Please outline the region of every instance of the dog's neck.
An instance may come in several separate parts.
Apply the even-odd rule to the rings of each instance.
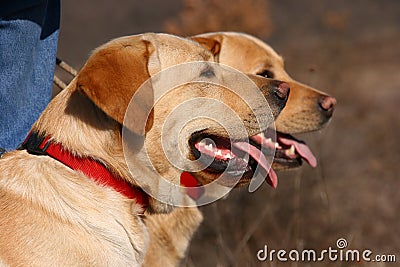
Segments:
[[[50,136],[54,142],[58,143],[67,148],[69,152],[79,157],[89,157],[104,164],[113,174],[120,177],[134,186],[138,186],[135,181],[137,177],[133,177],[127,165],[125,160],[122,146],[121,125],[117,122],[108,116],[100,109],[86,96],[76,89],[75,79],[70,84],[70,85],[57,95],[49,104],[40,117],[33,126],[31,131],[43,136]],[[149,197],[149,210],[153,212],[167,212],[171,211],[172,207]],[[183,180],[183,185],[191,187],[196,186],[190,183],[193,178]],[[179,183],[180,172],[173,171],[172,176],[177,178]],[[196,196],[198,191],[193,191]],[[192,196],[191,191],[188,195]]]
[[[28,136],[20,147],[20,150],[25,150],[29,153],[35,155],[48,156],[58,161],[71,169],[82,173],[97,183],[103,185],[103,186],[112,188],[126,197],[130,199],[135,199],[137,203],[141,205],[143,212],[148,206],[148,195],[140,188],[132,186],[130,183],[112,173],[104,164],[90,157],[82,157],[74,154],[52,139],[50,135],[45,136],[41,136],[36,132],[30,132]]]
[[[57,142],[68,148],[71,153],[81,157],[90,157],[103,163],[115,174],[128,181],[133,181],[123,158],[120,130],[121,126],[93,104],[85,95],[76,90],[75,81],[72,81],[68,87],[61,92],[53,99],[37,121],[33,126],[32,130],[43,136],[49,136]]]

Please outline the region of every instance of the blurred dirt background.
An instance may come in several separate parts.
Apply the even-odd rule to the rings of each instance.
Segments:
[[[322,131],[297,137],[307,140],[319,160],[319,166],[315,169],[305,166],[294,171],[279,174],[279,187],[274,190],[265,185],[254,193],[250,194],[245,189],[235,191],[226,199],[202,208],[205,216],[204,222],[195,236],[183,265],[189,266],[399,266],[398,263],[300,263],[258,262],[256,252],[267,244],[270,249],[326,249],[330,246],[336,249],[336,240],[341,237],[348,240],[350,249],[370,249],[376,254],[394,254],[400,262],[400,242],[399,211],[400,205],[400,153],[399,144],[400,122],[398,109],[400,105],[400,1],[394,0],[338,0],[334,1],[302,0],[230,0],[153,0],[85,1],[69,0],[62,3],[62,21],[58,55],[76,68],[80,68],[93,48],[115,37],[146,32],[170,32],[189,35],[206,31],[227,30],[245,31],[256,35],[268,42],[274,49],[284,56],[288,72],[299,81],[329,93],[337,98],[338,104],[332,122]]]

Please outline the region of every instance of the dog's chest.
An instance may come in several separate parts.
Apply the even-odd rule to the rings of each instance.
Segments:
[[[31,265],[34,258],[38,266],[82,266],[139,266],[143,259],[148,241],[147,232],[144,224],[137,214],[136,204],[111,189],[100,186],[88,179],[81,173],[77,173],[49,159],[35,157],[27,156],[8,162],[2,160],[0,186],[2,194],[0,204],[3,208],[0,220],[5,230],[0,233],[0,244],[14,244],[0,254],[0,258],[14,258],[18,255],[21,265]],[[27,251],[22,258],[18,252]]]

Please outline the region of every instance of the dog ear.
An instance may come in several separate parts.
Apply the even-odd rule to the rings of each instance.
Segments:
[[[125,37],[114,40],[98,48],[94,52],[80,71],[77,76],[77,87],[93,101],[95,105],[105,112],[109,116],[121,124],[123,124],[126,111],[129,105],[130,111],[134,110],[134,116],[130,116],[129,124],[124,126],[135,133],[143,135],[151,128],[153,120],[152,106],[154,99],[153,90],[140,90],[138,98],[135,95],[135,102],[130,104],[131,99],[143,83],[150,78],[148,67],[149,58],[155,52],[155,48],[150,41],[144,39],[142,36],[137,35],[135,36]]]
[[[210,51],[214,56],[214,58],[218,58],[221,49],[222,37],[223,36],[217,35],[213,35],[211,36],[206,36],[208,37],[200,36],[194,36],[190,37],[190,39],[198,43],[206,49]]]

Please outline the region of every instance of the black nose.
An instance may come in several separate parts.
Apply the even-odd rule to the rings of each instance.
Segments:
[[[321,96],[319,100],[319,105],[323,114],[327,117],[331,117],[335,108],[337,102],[335,98],[330,96]]]
[[[289,95],[290,90],[290,86],[288,83],[279,81],[274,81],[274,86],[275,86],[274,90],[274,94],[281,100],[287,100],[287,99]]]

